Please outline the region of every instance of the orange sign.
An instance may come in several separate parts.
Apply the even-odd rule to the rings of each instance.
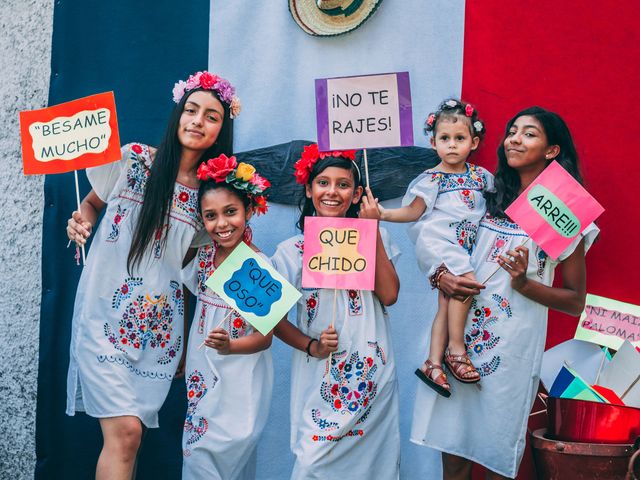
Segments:
[[[86,97],[54,106],[38,110],[20,112],[20,127],[22,143],[23,166],[25,175],[63,173],[114,162],[121,158],[115,103],[113,92],[107,92]]]

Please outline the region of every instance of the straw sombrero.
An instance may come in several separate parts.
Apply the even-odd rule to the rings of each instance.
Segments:
[[[294,20],[306,33],[316,36],[331,36],[343,34],[356,29],[374,13],[382,0],[289,0],[289,9]]]

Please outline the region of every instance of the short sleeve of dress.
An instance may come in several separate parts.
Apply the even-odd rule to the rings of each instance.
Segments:
[[[296,288],[300,288],[301,282],[302,258],[302,241],[303,237],[301,235],[289,239],[279,244],[274,254],[271,258],[271,263],[276,270]]]
[[[395,265],[396,262],[401,253],[401,252],[396,243],[392,240],[391,236],[387,230],[383,228],[380,228],[380,232],[384,248],[390,261]]]
[[[402,205],[404,206],[409,205],[417,196],[423,199],[426,205],[426,209],[423,216],[429,213],[433,210],[438,194],[440,180],[441,176],[430,172],[423,172],[409,184],[407,191],[402,200]]]
[[[485,180],[484,185],[484,192],[493,192],[495,191],[495,187],[494,176],[489,172],[486,169],[482,168],[481,170]]]
[[[198,277],[199,265],[200,249],[192,260],[181,270],[181,281],[190,292],[197,296],[198,294]]]
[[[121,160],[107,164],[89,168],[85,171],[92,188],[100,199],[106,203],[109,197],[123,172],[127,169],[132,144],[127,144],[121,148]]]
[[[558,259],[559,262],[563,261],[567,258],[573,253],[580,242],[583,238],[585,243],[584,242],[585,255],[594,242],[598,235],[600,231],[598,227],[593,223],[591,223],[583,230],[559,256]]]

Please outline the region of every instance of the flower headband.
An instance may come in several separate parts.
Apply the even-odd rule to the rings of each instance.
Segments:
[[[311,172],[315,164],[318,160],[330,157],[342,157],[352,161],[358,172],[358,176],[360,177],[360,172],[356,162],[356,150],[337,150],[325,152],[320,152],[316,143],[304,146],[304,148],[301,157],[294,165],[295,171],[296,182],[303,185],[307,183]]]
[[[250,208],[257,214],[262,214],[268,211],[267,198],[269,195],[270,182],[265,178],[259,175],[253,166],[244,162],[238,163],[235,156],[228,157],[222,153],[221,155],[202,163],[198,169],[197,174],[198,179],[202,181],[213,180],[217,183],[225,182],[238,190],[246,193],[250,201]]]
[[[230,118],[235,119],[239,114],[241,110],[241,105],[240,100],[235,94],[235,88],[226,80],[218,76],[207,71],[202,72],[197,72],[189,77],[186,82],[181,80],[175,83],[172,93],[174,102],[179,104],[185,93],[194,89],[199,88],[206,90],[211,90],[217,93],[220,99],[228,105],[230,110]]]
[[[464,103],[454,99],[449,99],[440,104],[437,111],[435,113],[431,113],[425,122],[424,129],[426,133],[434,130],[437,118],[443,113],[449,111],[455,111],[457,110],[473,120],[474,113],[477,119],[471,123],[475,134],[480,134],[484,133],[484,123],[477,118],[477,112],[471,104],[464,104]]]

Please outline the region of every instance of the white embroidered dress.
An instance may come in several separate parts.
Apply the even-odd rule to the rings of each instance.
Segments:
[[[509,478],[514,478],[523,455],[528,418],[539,385],[539,375],[546,337],[548,308],[513,291],[508,273],[499,271],[487,282],[486,287],[472,302],[465,329],[465,340],[470,358],[481,374],[481,389],[452,380],[450,399],[440,396],[420,382],[416,396],[411,437],[412,442],[469,459]],[[497,257],[518,246],[529,237],[516,224],[504,219],[496,219],[486,215],[480,224],[472,261],[478,280],[486,279],[497,267]],[[552,260],[529,239],[525,245],[530,250],[527,277],[547,285],[551,285],[558,262]],[[575,249],[581,239],[585,238],[585,250],[590,247],[599,231],[592,223],[559,257],[559,261],[566,259]]]
[[[72,415],[77,411],[84,411],[91,416],[101,418],[128,415],[136,416],[148,427],[158,427],[157,413],[165,400],[181,355],[183,341],[183,295],[180,272],[183,258],[195,234],[202,226],[197,213],[197,191],[176,182],[168,222],[163,229],[166,236],[166,246],[162,250],[159,233],[140,264],[128,275],[126,264],[134,230],[137,222],[152,161],[149,146],[131,143],[122,147],[122,161],[86,170],[94,192],[107,204],[105,214],[96,231],[78,286],[74,308],[67,387],[67,414]]]
[[[327,359],[308,358],[306,354],[296,350],[292,352],[291,447],[296,459],[291,479],[307,480],[336,478],[392,480],[398,478],[400,441],[399,434],[398,388],[387,313],[372,291],[337,290],[335,326],[339,336],[338,351],[333,354],[330,369]],[[281,243],[272,259],[275,268],[290,282],[304,293],[297,306],[297,327],[304,333],[316,339],[331,324],[333,312],[334,289],[301,289],[301,279],[303,236],[299,235]],[[381,228],[381,234],[389,258],[393,260],[399,255],[399,250],[389,240],[387,232]]]
[[[462,173],[445,173],[431,168],[424,172],[411,182],[403,199],[403,205],[409,204],[414,198],[419,197],[423,199],[427,207],[420,219],[409,227],[409,236],[414,244],[419,266],[429,277],[443,262],[451,272],[460,275],[472,271],[470,260],[479,222],[484,215],[486,208],[484,192],[493,190],[493,175],[483,168],[470,164],[466,164],[466,171]]]
[[[256,459],[255,452],[258,440],[267,420],[272,396],[273,374],[271,349],[247,355],[221,355],[214,349],[201,345],[211,330],[219,326],[225,329],[233,340],[253,333],[253,327],[234,311],[220,326],[230,310],[228,304],[204,284],[214,270],[215,246],[209,245],[199,248],[196,258],[183,270],[185,286],[197,295],[197,303],[194,318],[189,335],[185,375],[188,405],[183,436],[183,464],[182,479],[249,480],[255,478]]]

